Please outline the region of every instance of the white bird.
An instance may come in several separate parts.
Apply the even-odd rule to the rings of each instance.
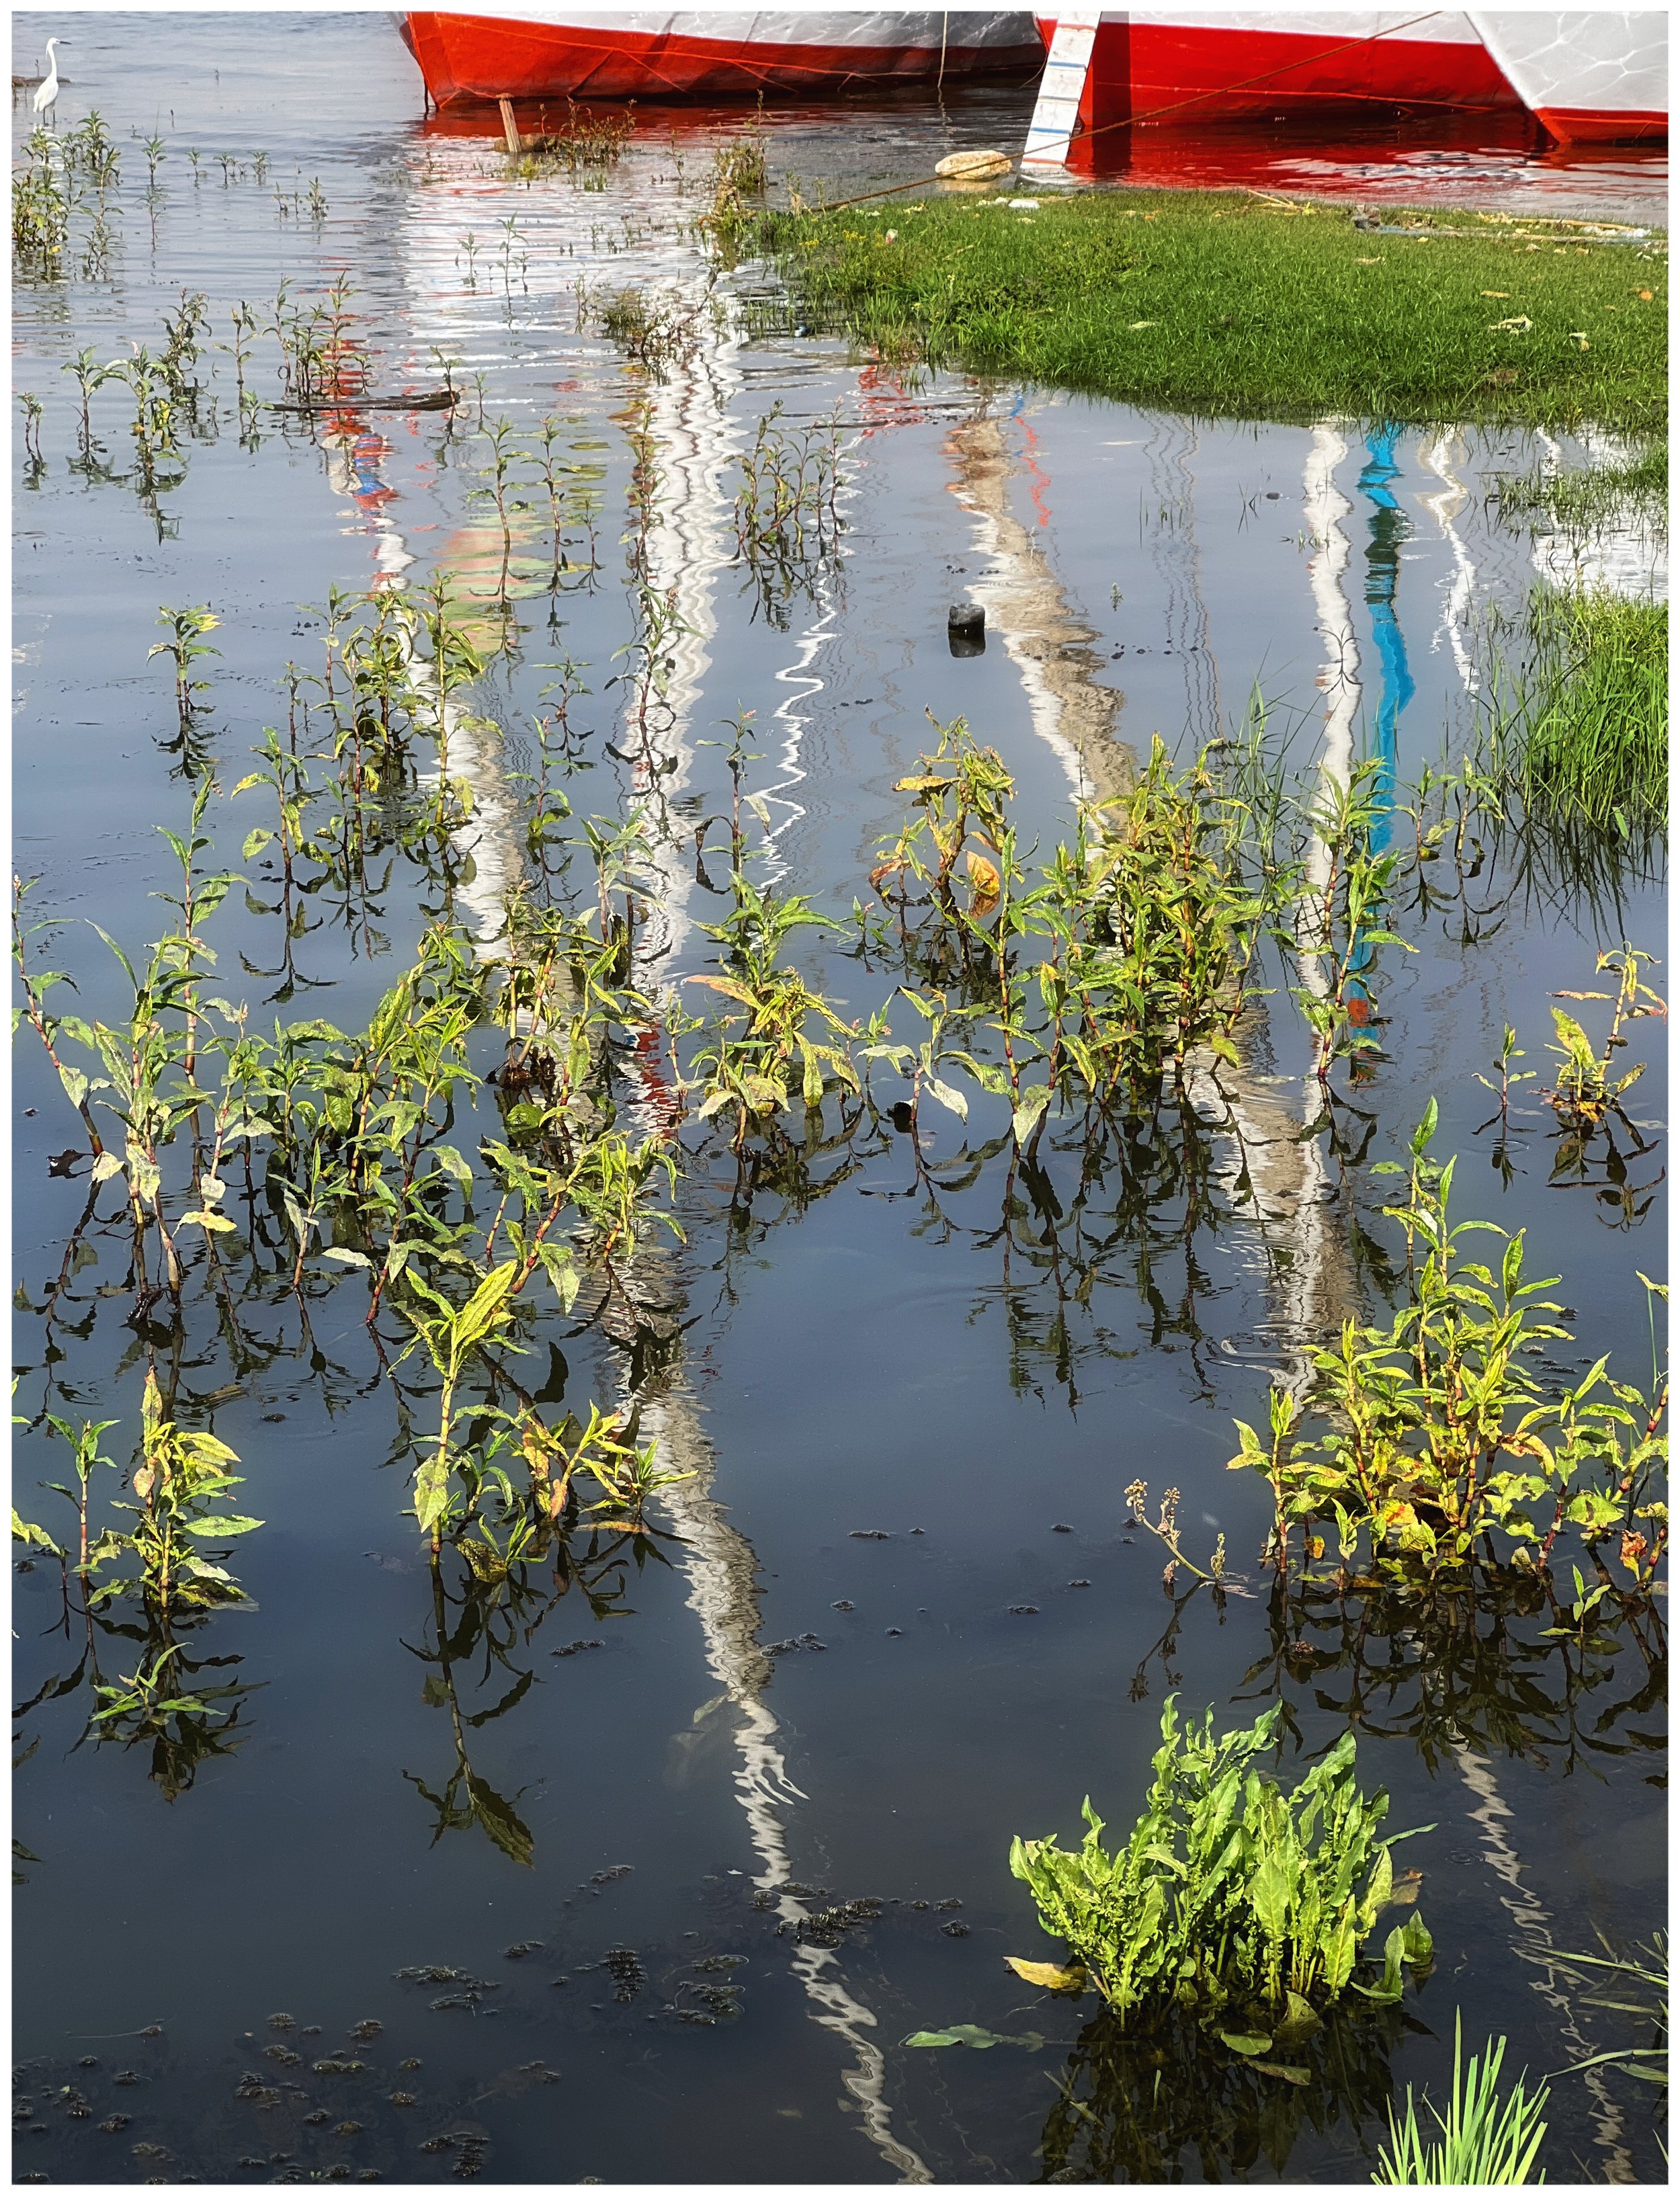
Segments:
[[[34,113],[38,116],[49,115],[55,103],[60,90],[55,49],[58,41],[55,38],[49,38],[45,43],[49,66],[49,73],[36,90],[32,104]]]

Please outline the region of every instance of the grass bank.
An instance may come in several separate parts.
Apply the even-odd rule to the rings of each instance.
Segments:
[[[1593,594],[1540,598],[1533,616],[1535,650],[1524,684],[1518,775],[1527,814],[1551,824],[1639,830],[1666,817],[1668,795],[1667,687],[1667,609],[1665,604]]]
[[[964,195],[886,201],[880,208],[764,215],[756,226],[759,247],[777,258],[808,320],[849,331],[891,357],[955,364],[1201,414],[1293,420],[1337,413],[1411,422],[1458,421],[1569,427],[1590,421],[1634,434],[1660,434],[1666,420],[1666,263],[1655,250],[1579,240],[1572,227],[1461,213],[1385,214],[1385,225],[1421,235],[1359,229],[1348,208],[1285,204],[1235,194],[1039,191],[1036,211]]]

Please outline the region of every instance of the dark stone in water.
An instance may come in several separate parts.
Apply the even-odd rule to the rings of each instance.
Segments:
[[[972,657],[984,654],[984,611],[981,606],[971,604],[953,604],[948,611],[948,639],[950,653],[955,657]]]

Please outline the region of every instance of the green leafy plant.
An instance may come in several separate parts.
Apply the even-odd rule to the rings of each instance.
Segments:
[[[191,666],[205,656],[220,654],[205,638],[222,622],[205,605],[181,610],[161,609],[158,622],[168,627],[171,637],[148,650],[147,661],[161,655],[170,658],[174,667],[177,710],[183,729],[188,727],[199,704],[194,697],[208,690],[207,682],[191,677]]]
[[[1612,1111],[1620,1114],[1620,1100],[1643,1072],[1642,1063],[1619,1078],[1611,1075],[1612,1055],[1628,1043],[1622,1032],[1625,1020],[1650,1014],[1666,1015],[1665,1004],[1654,991],[1639,980],[1640,963],[1649,963],[1653,957],[1625,945],[1618,951],[1599,954],[1596,966],[1618,978],[1617,991],[1566,991],[1557,995],[1576,1000],[1607,1001],[1612,1003],[1611,1028],[1600,1055],[1579,1023],[1562,1008],[1551,1009],[1559,1043],[1551,1049],[1559,1061],[1554,1084],[1544,1095],[1566,1127],[1579,1130],[1596,1129]]]
[[[172,1608],[205,1608],[244,1598],[239,1584],[222,1565],[208,1559],[211,1546],[257,1530],[263,1521],[220,1510],[242,1481],[225,1468],[239,1460],[232,1448],[208,1432],[187,1430],[166,1418],[155,1376],[148,1372],[142,1397],[141,1457],[130,1482],[137,1503],[125,1505],[136,1518],[130,1542],[140,1560],[147,1592],[166,1621]]]
[[[1427,2133],[1410,2084],[1399,2116],[1389,2107],[1389,2137],[1371,2179],[1377,2184],[1446,2187],[1528,2184],[1545,2178],[1533,2170],[1548,2124],[1542,2118],[1550,2092],[1544,2087],[1530,2096],[1521,2076],[1508,2096],[1501,2097],[1497,2088],[1507,2040],[1499,2037],[1464,2066],[1461,2023],[1456,2015],[1453,2083],[1445,2116],[1423,2100],[1440,2135]]]
[[[1378,1835],[1389,1804],[1384,1790],[1366,1798],[1355,1783],[1355,1742],[1351,1731],[1289,1792],[1257,1765],[1276,1744],[1284,1705],[1277,1703],[1250,1728],[1214,1738],[1212,1710],[1201,1725],[1180,1725],[1175,1697],[1165,1702],[1150,1796],[1127,1845],[1112,1853],[1103,1846],[1103,1823],[1086,1800],[1087,1835],[1077,1852],[1063,1852],[1054,1839],[1013,1841],[1010,1869],[1032,1891],[1044,1929],[1068,1943],[1075,1962],[1063,1970],[1013,1962],[1027,1978],[1065,1988],[1089,1979],[1121,2020],[1152,2005],[1193,2007],[1240,2054],[1267,2055],[1319,2023],[1312,2000],[1332,2000],[1350,1986],[1380,2002],[1399,1998],[1405,1967],[1426,1965],[1433,1950],[1428,1931],[1415,1916],[1388,1936],[1381,1978],[1369,1985],[1354,1980],[1360,1953],[1393,1890],[1392,1847],[1404,1834]]]
[[[1367,1535],[1375,1559],[1436,1571],[1492,1559],[1496,1530],[1512,1546],[1519,1565],[1543,1570],[1566,1523],[1594,1546],[1618,1529],[1641,1546],[1630,1568],[1642,1584],[1650,1575],[1635,1519],[1656,1519],[1666,1532],[1666,1509],[1649,1500],[1650,1482],[1666,1460],[1662,1400],[1651,1406],[1633,1390],[1608,1378],[1603,1358],[1572,1384],[1545,1393],[1527,1367],[1524,1354],[1536,1344],[1568,1336],[1547,1316],[1562,1308],[1540,1295],[1557,1280],[1524,1281],[1524,1233],[1508,1237],[1498,1272],[1465,1256],[1464,1238],[1473,1231],[1504,1234],[1490,1221],[1449,1222],[1454,1162],[1438,1166],[1427,1156],[1439,1117],[1433,1101],[1412,1138],[1407,1203],[1384,1209],[1404,1228],[1409,1248],[1407,1297],[1385,1331],[1346,1321],[1337,1347],[1312,1353],[1318,1379],[1308,1410],[1282,1392],[1273,1396],[1270,1442],[1239,1420],[1240,1448],[1230,1468],[1259,1471],[1273,1486],[1276,1513],[1267,1555],[1285,1567],[1295,1525],[1302,1524],[1309,1556],[1323,1552],[1317,1523],[1334,1518],[1345,1569]],[[1313,1439],[1298,1437],[1309,1416],[1322,1428]]]

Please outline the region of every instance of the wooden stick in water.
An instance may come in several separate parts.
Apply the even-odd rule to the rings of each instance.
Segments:
[[[511,157],[517,159],[522,155],[522,146],[511,100],[504,96],[498,101],[507,149]]]

